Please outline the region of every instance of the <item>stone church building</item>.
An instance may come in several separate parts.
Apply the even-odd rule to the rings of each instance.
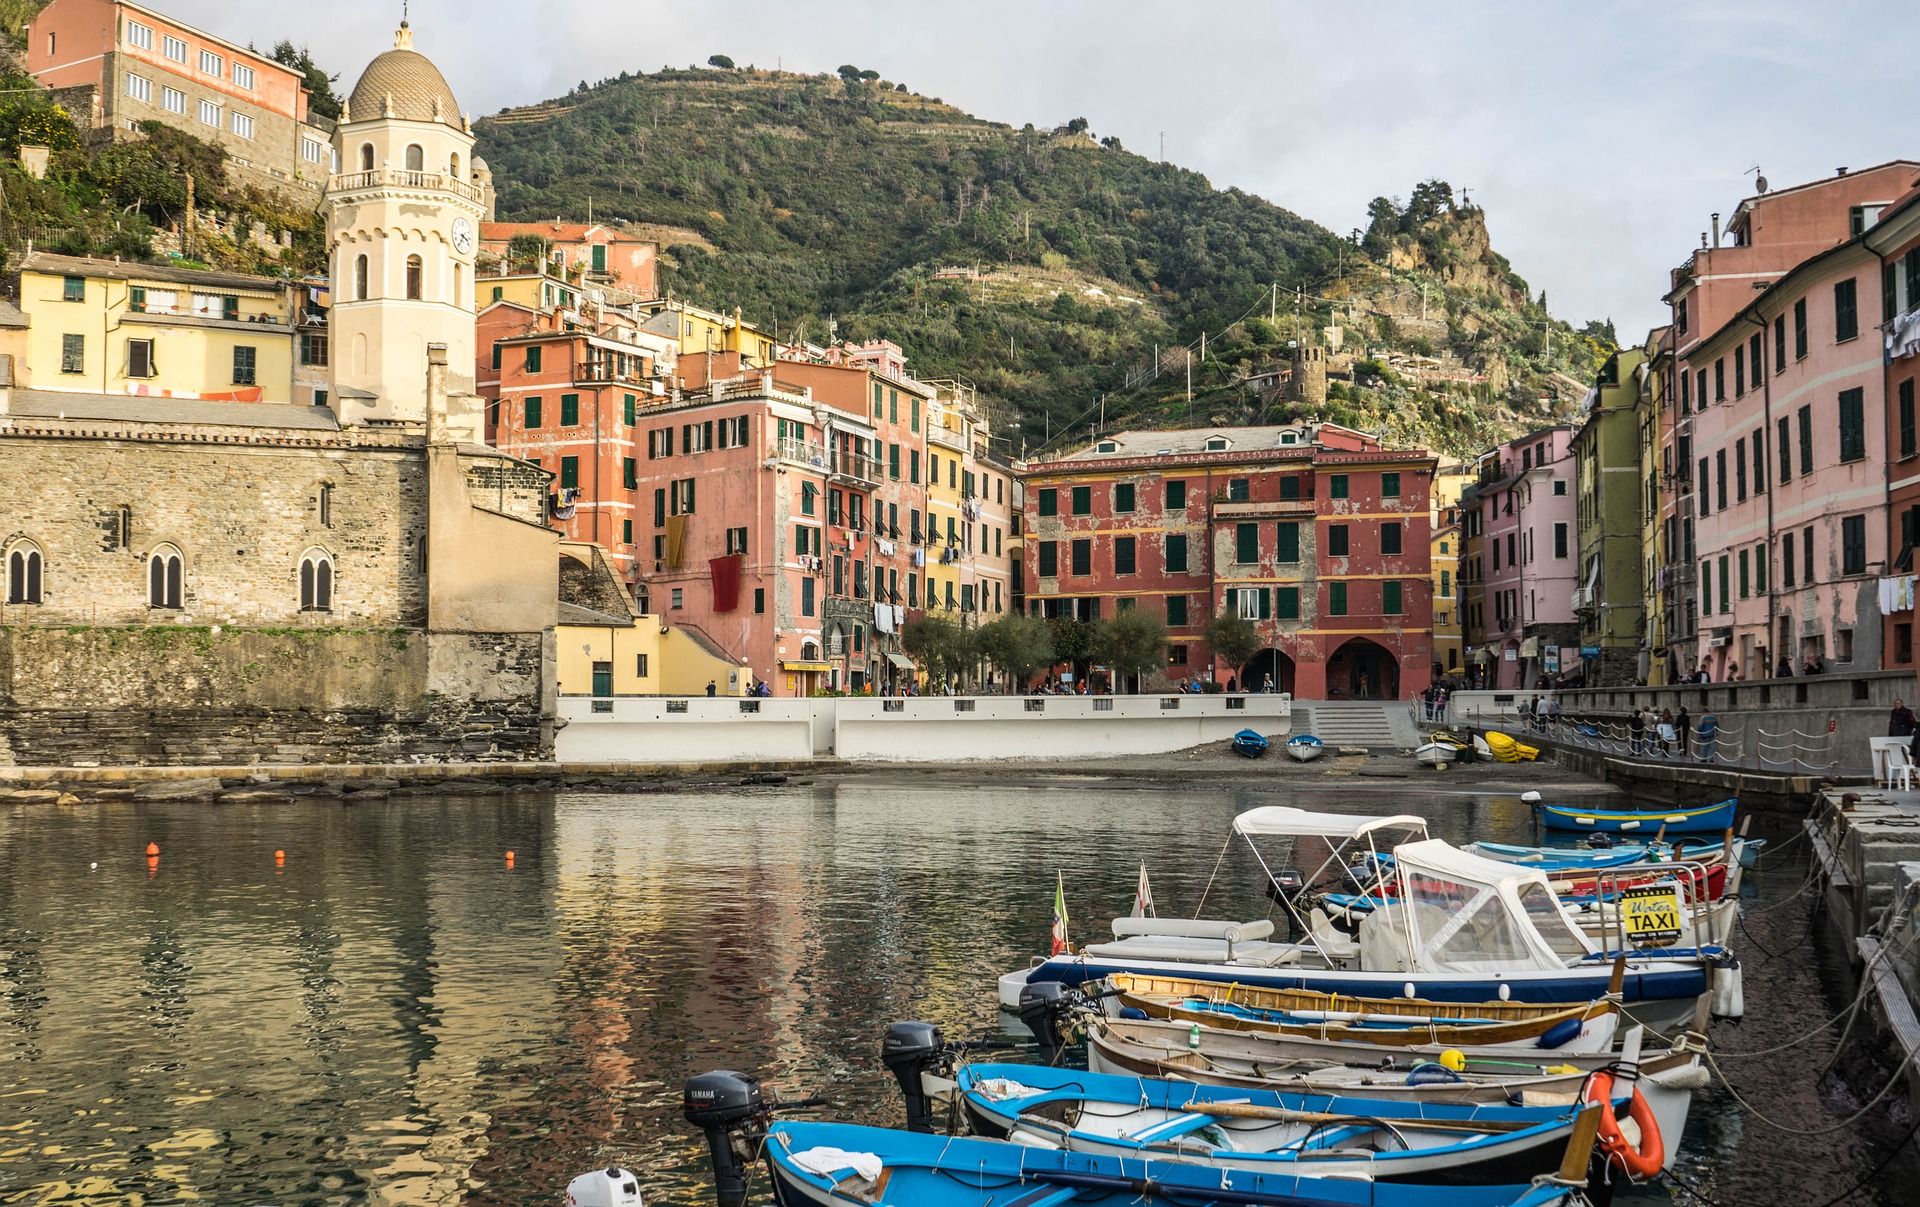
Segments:
[[[550,758],[552,741],[552,638],[562,577],[596,591],[614,576],[596,548],[565,545],[545,523],[551,476],[484,445],[481,400],[474,395],[474,258],[491,183],[451,90],[402,25],[394,47],[366,67],[334,136],[339,166],[324,200],[333,282],[331,408],[0,389],[0,762],[28,765],[381,761]]]

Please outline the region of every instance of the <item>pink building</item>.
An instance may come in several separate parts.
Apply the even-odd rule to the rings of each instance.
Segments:
[[[1729,226],[1730,245],[1718,246],[1718,232],[1673,275],[1676,407],[1669,462],[1688,485],[1675,507],[1694,522],[1691,587],[1699,628],[1692,664],[1704,663],[1714,680],[1767,678],[1783,659],[1799,673],[1809,658],[1838,669],[1879,668],[1881,634],[1872,596],[1886,559],[1886,398],[1877,329],[1883,320],[1879,261],[1863,241],[1884,207],[1909,189],[1920,164],[1902,161],[1744,200]]]
[[[1559,426],[1532,433],[1496,448],[1484,457],[1475,501],[1481,516],[1484,578],[1476,585],[1484,621],[1485,645],[1473,654],[1489,687],[1527,687],[1580,666],[1572,595],[1577,583],[1575,467],[1571,449],[1575,429]]]

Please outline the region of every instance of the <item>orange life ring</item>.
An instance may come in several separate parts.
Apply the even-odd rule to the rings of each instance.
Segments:
[[[1609,1160],[1617,1160],[1635,1179],[1648,1179],[1659,1174],[1664,1164],[1664,1147],[1656,1116],[1636,1083],[1632,1094],[1629,1113],[1641,1133],[1638,1148],[1628,1142],[1621,1130],[1612,1108],[1613,1075],[1604,1071],[1595,1073],[1589,1081],[1586,1102],[1602,1104],[1597,1141]]]

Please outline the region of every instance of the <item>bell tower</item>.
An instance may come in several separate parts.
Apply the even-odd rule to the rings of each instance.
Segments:
[[[364,71],[347,102],[333,140],[340,171],[329,180],[325,203],[332,292],[330,355],[335,407],[343,423],[428,423],[428,346],[445,345],[450,412],[433,423],[449,439],[465,439],[469,419],[478,441],[478,404],[474,400],[475,331],[474,272],[481,219],[490,207],[491,181],[474,173],[472,129],[440,71],[413,47],[413,32],[403,20],[392,49],[376,57]]]

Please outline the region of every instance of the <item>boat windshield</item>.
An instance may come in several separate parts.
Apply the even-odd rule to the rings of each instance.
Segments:
[[[1517,895],[1522,908],[1535,929],[1555,954],[1569,961],[1584,959],[1593,949],[1569,920],[1559,900],[1545,883],[1529,882],[1520,887]]]
[[[1416,932],[1422,965],[1436,971],[1483,971],[1534,966],[1533,953],[1524,930],[1510,914],[1496,886],[1455,879],[1438,872],[1423,869],[1404,878],[1409,919]]]

